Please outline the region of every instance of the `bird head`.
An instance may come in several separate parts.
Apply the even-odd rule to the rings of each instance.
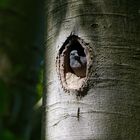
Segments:
[[[78,54],[78,51],[76,50],[72,50],[70,53],[70,58],[78,60],[80,57]]]

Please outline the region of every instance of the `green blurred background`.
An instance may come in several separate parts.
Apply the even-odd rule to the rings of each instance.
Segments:
[[[44,15],[43,6],[43,0],[0,0],[0,140],[40,140],[41,130],[41,98],[42,94],[43,70],[43,58],[44,46],[43,42],[44,30],[44,20],[43,13]]]

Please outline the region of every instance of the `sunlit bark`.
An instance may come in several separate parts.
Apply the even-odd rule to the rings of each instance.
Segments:
[[[46,0],[46,15],[47,25],[46,34],[47,32],[46,41],[46,86],[46,91],[44,95],[44,101],[43,108],[45,106],[43,122],[43,140],[112,140],[116,139],[123,140],[129,139],[130,140],[139,140],[140,136],[139,129],[140,131],[140,111],[139,107],[140,103],[140,98],[139,94],[140,88],[139,84],[140,82],[140,50],[139,46],[140,42],[139,24],[140,25],[139,1],[123,0],[122,1],[104,0],[99,1],[93,0],[54,0],[48,1]],[[81,38],[92,47],[94,58],[92,62],[92,67],[90,76],[88,80],[88,88],[85,95],[80,98],[77,98],[74,91],[69,93],[63,89],[60,80],[56,71],[56,57],[60,48],[71,33]]]

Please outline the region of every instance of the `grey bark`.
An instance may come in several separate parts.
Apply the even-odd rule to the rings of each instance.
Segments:
[[[46,9],[47,25],[46,34],[47,32],[46,41],[46,73],[45,80],[47,81],[45,86],[46,90],[43,103],[44,111],[42,134],[43,134],[42,139],[45,140],[127,140],[139,140],[140,136],[139,129],[140,131],[140,93],[140,46],[139,48],[140,40],[140,33],[139,29],[140,22],[139,1],[125,0],[120,1],[106,0],[99,1],[93,0],[54,0],[48,1],[46,0]],[[62,87],[56,71],[56,57],[59,50],[71,32],[80,37],[92,47],[94,56],[93,65],[90,77],[88,80],[88,88],[85,96],[78,98],[74,92],[67,93]]]

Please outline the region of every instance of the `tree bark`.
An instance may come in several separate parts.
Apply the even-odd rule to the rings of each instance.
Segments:
[[[46,18],[47,22],[46,37],[46,81],[44,99],[43,104],[44,108],[44,112],[42,134],[42,140],[49,140],[110,140],[118,139],[121,140],[139,140],[140,136],[139,129],[140,131],[140,98],[139,94],[140,88],[140,50],[139,46],[140,42],[140,35],[139,28],[140,22],[139,1],[126,0],[118,1],[108,0],[100,1],[92,0],[94,1],[86,0],[68,0],[66,1],[62,0],[46,1]],[[86,84],[82,86],[86,87],[84,91],[83,91],[78,87],[69,86],[68,82],[62,80],[66,80],[65,73],[61,75],[61,71],[64,71],[60,65],[69,61],[65,62],[66,56],[63,62],[60,58],[66,47],[64,47],[68,40],[71,36],[75,36],[79,39],[84,41],[84,44],[88,44],[91,49],[89,56],[91,64],[90,65],[90,70],[87,66],[86,76],[84,81]]]

